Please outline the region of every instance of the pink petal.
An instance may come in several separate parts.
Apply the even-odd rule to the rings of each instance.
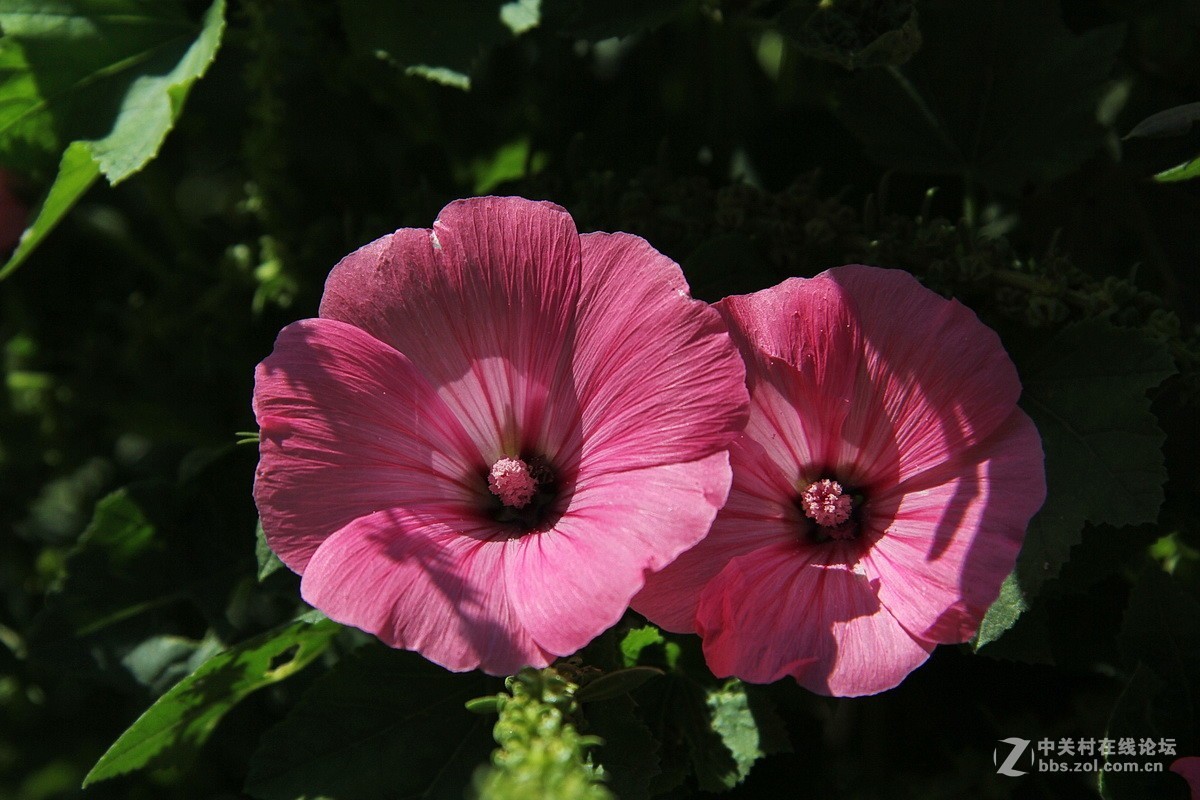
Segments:
[[[421,510],[389,509],[354,521],[327,539],[312,557],[300,586],[304,599],[336,621],[368,631],[393,647],[416,650],[428,659],[456,672],[479,668],[493,675],[511,674],[523,666],[546,667],[556,656],[538,646],[517,618],[511,605],[504,562],[520,541],[507,538],[489,540],[490,526],[448,506]]]
[[[1016,373],[996,334],[981,323],[969,309],[931,293],[906,272],[859,266],[838,267],[808,280],[794,279],[752,295],[724,299],[719,306],[747,360],[752,394],[761,385],[769,386],[781,396],[776,406],[792,405],[800,422],[775,434],[792,442],[796,459],[808,459],[809,468],[836,472],[838,478],[859,489],[895,484],[988,437],[1006,418],[1021,391]],[[777,358],[796,368],[800,376],[792,377],[772,362]],[[772,432],[750,433],[765,444]],[[780,464],[785,467],[786,453],[780,453]]]
[[[273,352],[255,371],[254,409],[262,433],[254,493],[269,544],[289,568],[302,573],[311,555],[326,537],[357,517],[398,505],[449,501],[470,505],[478,488],[462,482],[465,477],[487,468],[457,422],[406,358],[358,328],[332,320],[304,320],[288,326],[279,335]]]
[[[725,447],[744,425],[747,396],[744,384],[745,369],[719,315],[706,304],[692,299],[679,267],[639,237],[626,234],[592,233],[581,236],[583,269],[574,370],[583,417],[583,468],[616,471],[676,462],[695,461]]]
[[[1031,420],[1020,410],[1013,410],[1008,421],[985,442],[871,500],[866,534],[873,542],[863,559],[868,573],[879,580],[879,597],[884,606],[916,637],[939,644],[969,640],[1014,565],[1029,521],[1044,501],[1046,491],[1040,438]]]
[[[552,388],[571,385],[569,359],[580,280],[579,238],[571,216],[557,205],[515,198],[486,197],[457,201],[443,209],[432,229],[402,229],[347,256],[334,269],[327,280],[319,314],[362,327],[406,355],[436,389],[489,461],[525,450],[534,450],[561,464],[577,461],[579,412],[571,392]]]
[[[540,645],[551,652],[569,655],[620,619],[634,594],[642,587],[648,572],[660,569],[707,534],[710,524],[726,497],[730,478],[727,453],[722,451],[696,462],[665,465],[618,473],[583,473],[567,511],[550,530],[521,538],[505,568],[515,612]]]
[[[899,459],[891,427],[881,412],[877,392],[866,369],[866,359],[853,299],[837,283],[820,276],[813,279],[790,279],[774,287],[750,295],[726,298],[718,304],[747,362],[753,409],[745,434],[763,446],[791,487],[834,475],[859,488],[897,472]]]
[[[982,323],[970,309],[927,290],[907,272],[848,265],[830,270],[814,279],[835,282],[853,299],[856,318],[866,355],[866,371],[874,397],[853,411],[858,418],[880,415],[886,419],[901,463],[893,481],[903,481],[987,438],[1007,420],[1021,392],[1018,375],[997,334]],[[879,484],[878,472],[864,482]]]
[[[696,617],[708,667],[719,677],[735,676],[752,683],[769,683],[789,675],[814,692],[836,696],[856,696],[877,693],[898,685],[911,671],[925,661],[932,646],[914,640],[878,602],[875,584],[853,570],[856,547],[837,543],[814,545],[792,543],[769,546],[732,560],[704,590]]]
[[[799,541],[812,526],[789,497],[789,487],[774,462],[756,441],[743,436],[731,448],[730,462],[733,469],[733,481],[728,500],[717,516],[709,535],[660,571],[647,577],[645,586],[632,601],[632,608],[660,627],[673,632],[696,633],[695,616],[702,589],[733,558],[770,545]]]

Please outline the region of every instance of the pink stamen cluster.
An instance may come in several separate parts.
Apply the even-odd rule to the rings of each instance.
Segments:
[[[838,482],[828,479],[823,479],[812,484],[801,494],[800,501],[805,514],[822,527],[835,528],[849,519],[852,507],[852,497],[843,494],[843,488]]]
[[[521,459],[502,457],[492,466],[488,479],[488,485],[491,492],[500,498],[503,504],[509,507],[520,509],[529,504],[536,492],[537,482],[531,473],[529,466]]]

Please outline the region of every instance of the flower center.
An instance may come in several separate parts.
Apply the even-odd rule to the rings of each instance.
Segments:
[[[492,499],[484,507],[483,511],[495,521],[514,528],[522,533],[547,529],[561,513],[560,498],[563,487],[546,459],[538,454],[523,453],[519,456],[505,456],[498,459],[487,473],[487,483]]]
[[[819,540],[832,539],[849,539],[855,537],[857,526],[851,518],[854,510],[854,501],[851,495],[846,492],[841,484],[831,479],[822,479],[809,485],[800,495],[799,504],[805,515],[814,521],[818,527],[817,536]]]
[[[488,478],[488,486],[491,492],[498,497],[506,507],[520,509],[528,505],[537,491],[538,482],[526,462],[518,458],[503,457],[496,461],[490,471]]]

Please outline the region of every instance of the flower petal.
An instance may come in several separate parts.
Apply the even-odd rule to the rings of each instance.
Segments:
[[[478,668],[493,675],[511,674],[523,666],[546,667],[556,656],[540,648],[519,622],[508,599],[504,560],[517,541],[505,538],[488,541],[489,526],[448,506],[421,510],[389,509],[355,520],[326,540],[311,558],[300,587],[304,599],[336,621],[368,631],[393,647],[416,650],[428,659],[455,672]]]
[[[543,648],[564,655],[572,653],[619,620],[649,572],[660,569],[704,536],[726,496],[730,478],[727,452],[720,452],[696,462],[658,466],[618,473],[587,473],[581,478],[567,510],[551,530],[522,537],[506,565],[506,576],[517,615]]]
[[[1014,410],[1008,421],[985,442],[872,500],[865,535],[874,541],[864,557],[864,567],[879,583],[879,599],[913,636],[935,643],[960,643],[973,636],[986,610],[997,597],[1003,580],[1012,570],[1028,524],[1044,500],[1046,492],[1042,452],[1038,432],[1024,411]]]
[[[813,692],[836,696],[856,696],[876,693],[894,687],[927,658],[932,646],[914,640],[879,603],[873,583],[847,566],[854,561],[853,546],[836,543],[809,545],[791,543],[763,548],[732,560],[704,590],[696,618],[707,663],[717,677],[735,676],[752,683],[770,683],[788,674]]]
[[[857,326],[866,355],[866,373],[878,408],[855,408],[855,416],[881,412],[889,422],[900,463],[898,473],[886,479],[901,482],[986,439],[1010,417],[1021,391],[1018,375],[997,334],[981,322],[973,312],[956,301],[944,299],[924,287],[907,272],[854,265],[832,269],[813,279],[834,282],[853,298]],[[878,486],[882,479],[873,474],[864,483]]]
[[[319,315],[359,325],[409,357],[455,414],[489,461],[532,450],[561,463],[577,460],[579,415],[569,377],[569,360],[580,281],[579,239],[572,217],[556,205],[517,198],[486,197],[457,201],[443,209],[432,229],[403,229],[369,244],[341,260],[328,277]],[[552,385],[560,388],[550,397]]]
[[[665,568],[647,577],[645,586],[632,601],[632,608],[660,627],[677,633],[694,633],[696,611],[703,588],[733,558],[772,544],[798,541],[812,527],[794,503],[784,498],[790,497],[788,485],[774,461],[756,441],[744,436],[734,442],[730,452],[733,480],[728,499],[713,523],[711,532],[694,547],[684,552]]]
[[[726,447],[744,425],[747,395],[744,383],[745,370],[718,314],[711,307],[690,297],[688,286],[678,266],[639,237],[626,234],[591,233],[581,237],[583,270],[574,370],[583,416],[583,469],[617,471],[669,463],[695,461]]]
[[[260,427],[260,459],[253,491],[269,544],[289,568],[302,573],[311,555],[326,537],[357,517],[402,503],[418,505],[432,501],[472,502],[472,488],[462,483],[464,476],[487,468],[459,425],[407,358],[356,327],[332,320],[302,320],[282,330],[272,353],[255,370],[254,410]]]
[[[884,412],[869,372],[853,298],[835,282],[822,276],[812,279],[790,279],[774,287],[749,295],[726,298],[717,304],[746,360],[753,405],[745,435],[757,441],[777,465],[795,494],[797,484],[833,476],[858,488],[895,475],[899,460],[893,428]]]

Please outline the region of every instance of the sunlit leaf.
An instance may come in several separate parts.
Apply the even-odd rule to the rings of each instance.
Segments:
[[[147,767],[162,767],[186,762],[210,736],[223,716],[250,693],[292,676],[324,651],[340,627],[320,615],[310,615],[281,628],[250,640],[211,658],[154,703],[110,748],[87,775],[85,785]]]
[[[1176,182],[1200,178],[1200,157],[1198,157],[1153,175],[1155,180],[1162,183]]]
[[[214,57],[224,28],[225,0],[214,0],[199,24],[187,17],[180,2],[168,0],[8,0],[0,9],[0,30],[20,47],[29,80],[17,70],[12,49],[0,61],[10,71],[0,73],[0,150],[31,138],[33,132],[55,131],[59,141],[71,142],[64,152],[55,182],[15,253],[0,271],[0,278],[19,266],[101,173],[114,185],[142,169],[156,155],[179,114],[191,85],[204,73]]]

